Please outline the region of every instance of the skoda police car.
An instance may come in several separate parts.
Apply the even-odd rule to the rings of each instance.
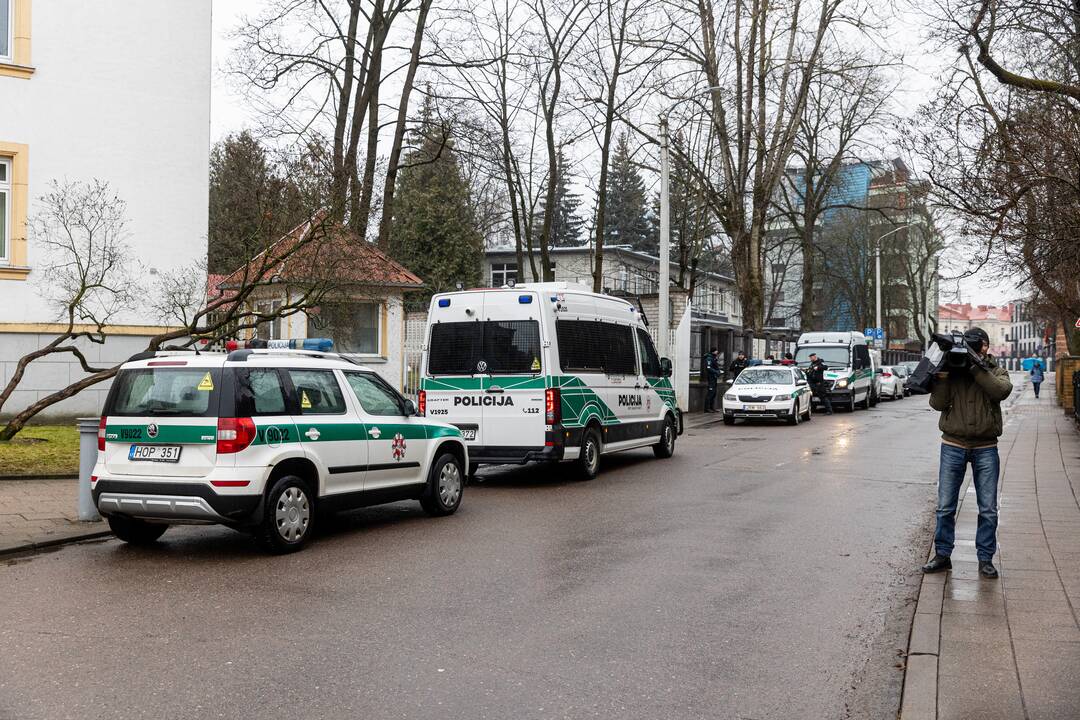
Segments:
[[[100,421],[97,462],[91,478],[94,502],[118,538],[131,543],[150,543],[160,537],[170,524],[217,523],[252,532],[265,548],[280,553],[301,548],[322,512],[414,499],[431,515],[451,515],[461,503],[468,453],[458,428],[417,416],[412,402],[399,394],[374,372],[330,351],[330,340],[270,341],[278,347],[242,347],[228,343],[229,353],[151,352],[137,354],[123,364],[112,385]]]

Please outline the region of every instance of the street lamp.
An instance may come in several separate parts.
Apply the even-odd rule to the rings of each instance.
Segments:
[[[915,222],[911,222],[897,227],[879,236],[876,243],[875,252],[875,328],[882,328],[881,301],[881,242],[886,237],[916,224]],[[883,350],[886,345],[883,332],[882,343]]]
[[[669,145],[668,114],[679,104],[709,92],[722,89],[718,86],[713,86],[679,99],[668,107],[659,117],[661,174],[660,206],[659,275],[659,332],[660,356],[670,357],[670,287],[670,246]]]

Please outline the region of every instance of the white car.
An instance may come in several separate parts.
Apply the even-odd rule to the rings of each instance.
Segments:
[[[884,399],[896,400],[903,399],[905,395],[904,382],[906,375],[905,369],[894,366],[884,366],[880,375],[881,389],[881,398]]]
[[[812,416],[812,400],[810,388],[803,370],[795,366],[750,366],[742,371],[723,397],[724,424],[733,425],[737,418],[786,420],[789,424],[796,425],[802,420],[810,420]]]
[[[290,552],[305,544],[321,512],[413,499],[432,515],[450,515],[460,505],[469,453],[457,427],[417,416],[415,406],[370,370],[334,353],[283,349],[237,349],[227,353],[140,353],[124,363],[111,387],[100,422],[97,461],[91,477],[92,497],[118,539],[142,545],[156,541],[170,524],[215,523],[250,532],[271,552]]]

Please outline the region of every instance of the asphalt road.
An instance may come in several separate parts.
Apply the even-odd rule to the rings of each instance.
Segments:
[[[539,467],[482,470],[482,483],[467,488],[462,509],[450,518],[429,519],[412,502],[341,515],[305,552],[283,557],[263,556],[246,536],[217,527],[171,528],[157,548],[135,549],[114,540],[91,542],[0,564],[0,718],[468,718],[893,718],[899,704],[900,658],[913,608],[917,566],[928,549],[937,455],[936,415],[920,397],[849,415],[821,416],[798,427],[772,425],[704,426],[680,437],[675,458],[657,462],[647,450],[607,459],[599,479],[586,483],[571,481],[558,469]]]

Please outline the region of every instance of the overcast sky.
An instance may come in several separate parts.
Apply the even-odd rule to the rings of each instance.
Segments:
[[[211,115],[211,139],[215,142],[224,136],[255,124],[254,115],[248,110],[245,100],[234,92],[223,69],[233,51],[233,44],[228,36],[245,15],[255,15],[265,0],[213,0],[213,77]],[[952,59],[948,56],[928,51],[919,18],[912,13],[900,13],[895,22],[895,31],[889,34],[890,49],[903,52],[906,64],[900,75],[901,86],[894,99],[895,111],[900,114],[912,112],[924,101],[936,85],[940,70]],[[963,302],[1000,304],[1015,297],[1017,291],[1008,283],[1001,283],[998,279],[983,275],[965,279],[958,284]],[[941,302],[954,301],[957,283],[953,282],[942,286]]]

